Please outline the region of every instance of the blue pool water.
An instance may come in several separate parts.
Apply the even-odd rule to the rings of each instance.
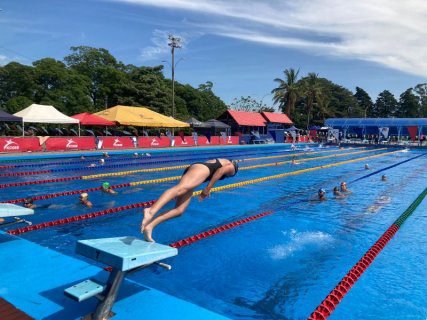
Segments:
[[[298,165],[286,164],[240,171],[235,178],[219,181],[219,186],[378,154],[382,156],[244,186],[213,193],[210,199],[200,202],[194,198],[184,216],[158,225],[153,234],[156,241],[167,244],[229,222],[270,210],[273,214],[182,248],[178,256],[168,260],[174,269],[167,273],[154,269],[132,275],[131,279],[234,319],[305,319],[368,249],[414,200],[427,184],[427,156],[417,157],[424,151],[394,152],[382,149],[356,154],[363,149],[316,148],[310,153],[300,153],[298,159],[313,158]],[[425,224],[427,201],[424,200],[346,296],[332,315],[330,319],[424,319],[427,313],[425,294],[427,274]],[[153,153],[151,157],[133,159],[131,154],[112,155],[100,169],[86,168],[91,163],[98,163],[99,156],[81,161],[77,159],[60,159],[62,165],[54,164],[58,159],[26,160],[12,163],[20,166],[13,169],[2,169],[2,173],[54,169],[74,169],[30,176],[0,177],[0,184],[7,183],[180,165],[215,157],[229,157],[234,159],[265,158],[241,162],[241,167],[285,161],[291,158],[268,158],[291,153],[285,146],[268,147],[185,150],[177,153]],[[141,208],[92,219],[25,233],[22,237],[74,257],[75,240],[130,235],[140,237]],[[40,205],[50,205],[44,209],[36,209],[36,214],[30,219],[33,224],[158,198],[162,191],[177,182],[167,182],[118,189],[117,196],[93,192],[89,194],[95,208],[81,208],[75,195],[36,201]],[[30,196],[95,187],[106,181],[115,184],[180,175],[183,169],[95,179],[12,187],[0,190],[0,200],[8,200]],[[347,181],[352,192],[344,199],[333,199],[332,190],[341,181]],[[311,201],[319,188],[326,188],[328,200],[323,202]],[[371,173],[391,166],[385,171],[365,177]],[[387,174],[387,182],[379,181],[382,174]],[[369,163],[371,170],[363,169],[364,163]],[[1,162],[5,165],[13,162]]]

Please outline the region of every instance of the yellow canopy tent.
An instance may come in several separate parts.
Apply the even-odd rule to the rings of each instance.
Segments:
[[[94,114],[108,120],[117,122],[121,125],[126,125],[148,127],[157,127],[178,128],[189,127],[189,123],[182,122],[156,112],[144,107],[138,107],[124,106],[118,105]]]

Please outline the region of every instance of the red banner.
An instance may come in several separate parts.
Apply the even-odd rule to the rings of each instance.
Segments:
[[[120,137],[99,137],[99,140],[102,141],[102,149],[120,149],[135,148],[136,141],[136,137],[122,136]]]
[[[70,150],[86,150],[95,149],[95,137],[50,137],[45,141],[46,151]]]
[[[415,141],[418,131],[418,127],[416,126],[408,126],[407,129],[409,134],[412,141]]]
[[[192,136],[184,136],[181,138],[180,136],[176,136],[178,137],[175,137],[175,145],[176,147],[180,147],[195,146],[194,140]]]
[[[169,147],[170,145],[170,139],[164,136],[160,137],[148,137],[144,136],[146,137],[139,137],[138,142],[138,146],[141,148],[158,148]],[[179,138],[181,141],[181,138],[177,137],[175,139]]]
[[[41,149],[38,137],[0,137],[0,152],[17,152],[36,151],[40,151]]]

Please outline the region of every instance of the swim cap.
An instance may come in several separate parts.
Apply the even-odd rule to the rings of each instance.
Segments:
[[[110,183],[108,182],[104,182],[102,185],[103,189],[108,189],[110,187]]]
[[[81,193],[80,196],[82,198],[87,198],[88,197],[88,193]]]
[[[33,199],[30,197],[26,198],[25,197],[24,203],[28,203],[31,204],[33,203]]]
[[[326,193],[325,189],[322,188],[318,190],[318,193]]]

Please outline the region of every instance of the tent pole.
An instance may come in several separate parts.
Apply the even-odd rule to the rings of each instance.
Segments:
[[[80,121],[78,124],[78,130],[79,138],[81,135],[81,131],[80,133],[81,128],[80,125]]]

